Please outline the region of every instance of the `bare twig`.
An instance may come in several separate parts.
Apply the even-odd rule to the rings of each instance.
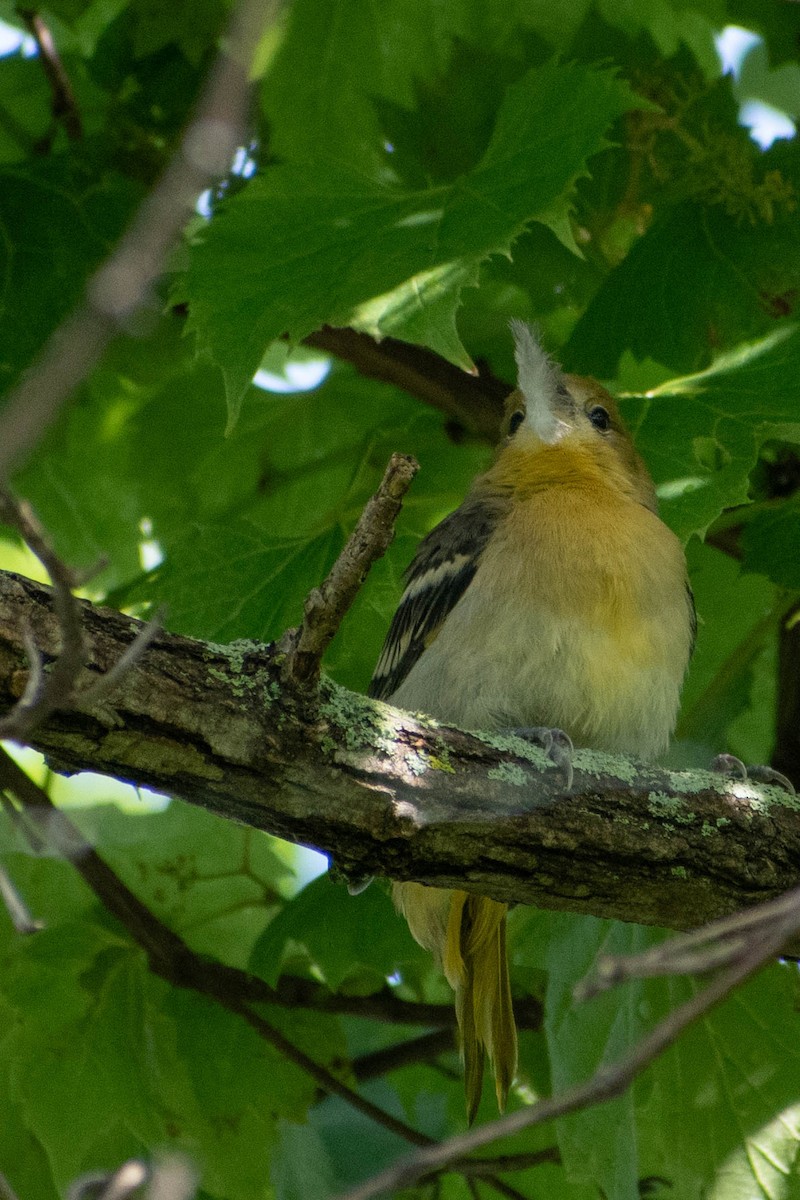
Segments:
[[[504,402],[512,388],[481,365],[476,374],[469,374],[429,349],[387,336],[379,342],[366,334],[347,328],[325,326],[305,338],[305,344],[332,354],[350,363],[364,376],[392,384],[443,412],[454,422],[494,445],[500,435]]]
[[[786,938],[800,928],[800,907],[797,890],[793,920],[780,922],[749,942],[747,950],[705,988],[674,1010],[615,1064],[601,1065],[590,1079],[548,1099],[487,1124],[472,1132],[449,1139],[433,1147],[421,1150],[340,1196],[337,1200],[370,1200],[410,1185],[421,1178],[448,1168],[475,1150],[502,1138],[515,1135],[526,1129],[622,1095],[638,1075],[671,1046],[686,1028],[717,1005],[758,969],[778,954]]]
[[[62,124],[69,140],[76,141],[82,137],[82,123],[74,91],[70,80],[56,47],[49,27],[39,13],[34,9],[18,6],[17,12],[37,44],[40,61],[49,83],[52,95],[52,111],[54,120]]]
[[[152,285],[162,272],[167,252],[177,237],[198,194],[229,167],[235,149],[244,139],[250,91],[248,73],[259,36],[277,14],[280,0],[242,0],[234,12],[218,58],[179,147],[154,190],[149,194],[117,248],[89,282],[85,302],[60,325],[6,403],[0,429],[0,485],[47,430],[65,400],[93,368],[115,331],[129,325],[134,314],[149,302]]]
[[[55,553],[30,508],[25,502],[17,502],[8,492],[0,491],[0,520],[16,529],[47,571],[53,586],[53,604],[58,620],[61,639],[60,650],[51,670],[42,681],[38,652],[28,652],[32,674],[37,677],[33,682],[30,677],[20,700],[0,722],[0,737],[22,741],[55,710],[67,704],[73,692],[76,679],[85,661],[85,650],[80,607],[72,592],[75,582],[74,575]],[[26,630],[26,646],[30,636]]]
[[[284,635],[284,645],[287,651],[284,675],[293,685],[310,690],[318,683],[322,655],[337,631],[373,563],[385,553],[394,535],[394,523],[405,495],[418,468],[416,461],[408,455],[392,454],[378,490],[367,503],[356,526],[325,581],[311,592],[306,600],[303,622],[299,629]]]
[[[25,627],[23,634],[29,666],[28,678],[19,700],[0,722],[0,737],[23,741],[56,710],[71,707],[89,708],[111,692],[145,652],[159,631],[161,612],[157,613],[140,631],[115,662],[94,684],[79,692],[75,685],[87,658],[80,603],[72,591],[86,576],[80,577],[67,566],[54,551],[29,505],[0,490],[0,521],[16,529],[47,571],[53,586],[53,605],[59,625],[60,648],[51,670],[46,674],[42,668],[42,659],[29,627]]]
[[[691,932],[676,936],[637,955],[622,956],[600,956],[590,974],[575,989],[575,1000],[584,1001],[627,980],[684,974],[706,974],[721,968],[734,966],[752,952],[753,946],[762,946],[765,937],[779,935],[787,941],[800,927],[800,889],[794,889],[775,899],[739,913],[719,919]]]

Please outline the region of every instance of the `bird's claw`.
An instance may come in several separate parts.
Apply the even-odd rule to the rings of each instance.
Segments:
[[[574,749],[572,741],[568,734],[559,728],[539,727],[512,728],[511,733],[540,747],[561,773],[565,784],[565,790],[570,791],[573,781],[573,771],[572,756]]]
[[[760,765],[752,765],[748,767],[738,758],[729,754],[720,754],[714,758],[710,767],[713,771],[734,776],[739,779],[778,786],[782,788],[792,795],[796,795],[794,785],[786,776],[771,767]]]

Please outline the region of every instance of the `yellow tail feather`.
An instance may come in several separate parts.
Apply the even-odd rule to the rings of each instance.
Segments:
[[[506,950],[506,905],[461,891],[449,892],[416,884],[396,884],[392,885],[395,903],[408,921],[412,933],[418,942],[435,953],[454,992],[464,1062],[467,1114],[471,1123],[480,1103],[486,1050],[491,1058],[499,1107],[503,1110],[517,1067],[517,1038],[512,1006]]]

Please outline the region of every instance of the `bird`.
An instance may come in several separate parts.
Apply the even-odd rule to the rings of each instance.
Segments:
[[[573,745],[653,759],[665,750],[675,726],[683,677],[694,645],[696,617],[682,544],[658,515],[654,483],[621,419],[615,398],[595,380],[563,373],[526,322],[511,321],[518,377],[505,406],[504,434],[491,467],[476,478],[462,504],[423,538],[405,575],[405,587],[374,672],[369,695],[467,730],[530,730],[563,766]],[[507,904],[473,893],[394,881],[393,898],[417,942],[433,954],[454,991],[464,1069],[467,1116],[472,1123],[482,1094],[486,1054],[491,1060],[499,1109],[503,1111],[517,1068],[517,1043],[506,948]],[[567,760],[565,791],[572,780]]]

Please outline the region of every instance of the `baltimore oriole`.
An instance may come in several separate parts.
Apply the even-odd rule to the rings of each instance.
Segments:
[[[665,749],[673,729],[695,629],[694,609],[681,542],[658,517],[654,484],[622,423],[614,398],[593,380],[562,374],[541,348],[527,325],[514,321],[518,386],[506,404],[506,435],[489,470],[477,478],[463,503],[422,541],[406,575],[406,586],[375,671],[369,694],[469,730],[551,726],[565,732],[576,746],[623,752],[649,760]],[[393,883],[393,897],[417,941],[435,955],[454,991],[465,1067],[466,1108],[471,1121],[480,1099],[486,1049],[493,1063],[498,1102],[502,1110],[516,1070],[517,1045],[506,954],[506,905],[484,897],[409,883]]]

